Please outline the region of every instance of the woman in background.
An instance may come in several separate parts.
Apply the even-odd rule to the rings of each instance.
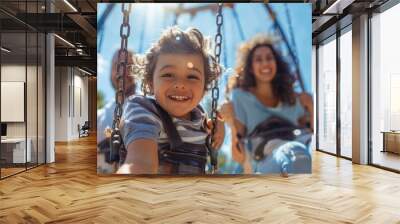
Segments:
[[[297,127],[301,126],[306,127],[308,117],[313,117],[313,106],[312,97],[306,93],[302,93],[298,94],[294,92],[293,87],[295,80],[293,76],[289,71],[289,67],[273,46],[274,42],[267,36],[257,36],[242,45],[239,49],[236,71],[238,75],[233,77],[231,102],[225,103],[221,108],[220,113],[231,128],[232,136],[232,154],[234,160],[242,164],[245,173],[281,173],[284,177],[291,173],[311,173],[311,155],[306,144],[299,142],[286,140],[276,137],[267,142],[264,148],[264,152],[265,158],[259,162],[255,160],[244,140],[246,136],[253,132],[257,126],[270,119],[279,118]],[[311,118],[309,127],[313,127],[313,122]]]

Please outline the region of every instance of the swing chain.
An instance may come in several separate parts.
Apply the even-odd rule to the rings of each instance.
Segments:
[[[298,64],[298,60],[296,46],[294,35],[293,31],[292,22],[289,10],[288,5],[289,4],[285,3],[285,10],[288,21],[290,34],[291,40],[291,47],[293,51],[294,57],[294,59],[293,59],[296,64]]]
[[[122,114],[125,95],[124,94],[125,85],[124,81],[126,74],[127,68],[126,70],[128,59],[128,49],[127,51],[128,40],[130,33],[129,15],[131,10],[131,4],[128,4],[127,10],[125,7],[125,3],[122,3],[123,22],[120,26],[120,30],[121,44],[120,49],[118,54],[117,77],[117,89],[115,97],[116,107],[114,113],[113,129],[118,128]]]
[[[118,127],[121,119],[122,113],[122,107],[124,103],[125,97],[124,91],[125,87],[124,78],[126,75],[126,68],[128,61],[128,38],[130,34],[129,15],[131,11],[131,4],[128,4],[128,8],[125,10],[125,3],[122,3],[122,10],[123,18],[119,33],[121,38],[121,48],[118,53],[117,79],[118,82],[117,87],[117,91],[115,95],[115,100],[116,106],[114,111],[114,115],[113,128],[114,129]]]
[[[218,10],[216,18],[217,32],[216,36],[215,37],[215,46],[214,53],[217,65],[217,73],[218,73],[214,81],[213,80],[212,97],[212,109],[211,116],[213,127],[211,131],[211,146],[214,141],[215,141],[214,137],[215,131],[217,127],[217,107],[219,95],[218,80],[218,78],[221,72],[220,67],[219,68],[221,50],[222,40],[221,28],[223,24],[223,19],[222,12],[223,4],[219,2],[218,6]],[[215,150],[211,150],[211,163],[213,170],[214,173],[217,168],[217,151]]]
[[[128,59],[128,52],[127,48],[128,44],[128,39],[130,35],[130,30],[129,17],[131,10],[131,4],[128,3],[128,7],[126,8],[124,2],[121,9],[123,16],[123,20],[120,26],[120,34],[121,42],[120,49],[118,53],[117,78],[117,88],[115,96],[115,100],[116,106],[115,106],[113,122],[112,127],[111,142],[110,149],[110,156],[112,161],[115,160],[117,155],[122,153],[121,148],[123,152],[123,147],[121,134],[119,128],[122,115],[123,111],[123,106],[125,98],[125,85],[124,81],[126,76]],[[121,156],[119,156],[119,162],[121,162]]]

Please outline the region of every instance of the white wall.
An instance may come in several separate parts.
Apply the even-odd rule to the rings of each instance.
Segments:
[[[26,73],[25,68],[26,70],[25,65],[21,65],[16,64],[12,65],[2,65],[1,68],[1,81],[18,81],[25,82],[25,75]],[[10,137],[25,137],[25,123],[23,122],[7,122],[7,136]],[[1,108],[1,110],[7,110],[7,108]],[[30,69],[29,66],[28,69]]]
[[[81,75],[85,75],[75,68],[69,67],[56,67],[56,76],[55,107],[55,114],[56,126],[55,141],[69,141],[78,138],[78,124],[83,125],[88,119],[88,78]]]
[[[31,127],[35,132],[36,137],[36,122],[37,118],[36,111],[37,102],[36,95],[36,80],[30,77],[33,73],[36,77],[36,66],[29,66],[25,67],[25,65],[11,64],[6,64],[1,66],[1,82],[13,82],[17,81],[26,83],[25,76],[27,70],[28,76],[27,99],[27,111],[28,131],[28,138],[30,133],[34,132],[29,130]],[[7,122],[7,135],[10,137],[25,137],[25,122]],[[8,108],[1,108],[2,111],[10,109]],[[37,105],[40,107],[43,105]],[[35,113],[31,112],[34,111]]]
[[[56,67],[55,70],[55,127],[55,141],[67,141],[68,137],[67,133],[68,133],[67,117],[69,116],[68,111],[68,99],[69,101],[68,92],[69,79],[68,74],[68,67]]]
[[[74,136],[78,136],[78,130],[77,128],[78,124],[83,125],[85,121],[88,121],[88,78],[86,77],[82,77],[83,73],[82,73],[78,70],[75,69],[74,72],[75,73],[74,78],[74,93],[75,95],[73,96],[74,100],[74,112],[75,110],[72,126],[73,127],[72,131],[72,135]],[[79,100],[81,101],[79,104]],[[78,71],[78,76],[77,74]]]

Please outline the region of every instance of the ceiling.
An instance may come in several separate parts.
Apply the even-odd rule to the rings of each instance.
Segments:
[[[43,47],[41,44],[37,45],[35,37],[37,33],[51,32],[57,34],[55,38],[55,60],[56,66],[78,66],[88,71],[93,74],[96,74],[96,28],[97,24],[96,13],[96,0],[47,0],[47,6],[45,0],[0,0],[0,21],[2,33],[2,45],[13,51],[8,54],[10,59],[25,58],[24,55],[33,56],[37,50],[36,46]],[[20,34],[27,32],[27,40],[28,44],[25,43],[25,35]],[[25,52],[25,45],[27,47]]]
[[[313,44],[315,44],[321,40],[326,38],[336,32],[337,27],[342,28],[346,27],[347,25],[351,24],[353,17],[357,16],[363,13],[374,10],[389,1],[387,0],[310,0],[305,2],[312,3],[312,30]]]
[[[96,61],[97,53],[96,48],[97,16],[97,0],[47,0],[47,7],[45,0],[0,0],[0,23],[3,34],[2,40],[3,46],[13,49],[15,58],[36,53],[36,38],[32,35],[28,34],[27,39],[28,46],[25,53],[25,35],[19,35],[16,33],[35,32],[55,32],[60,38],[55,38],[55,43],[56,65],[62,66],[67,65],[78,66],[87,70],[94,74],[96,73]],[[305,0],[304,2],[312,3],[312,35],[314,44],[335,32],[337,24],[344,26],[351,23],[352,17],[364,12],[375,9],[389,0]],[[69,44],[62,40],[66,40]]]

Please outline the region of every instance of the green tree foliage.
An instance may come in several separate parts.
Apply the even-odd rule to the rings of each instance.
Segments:
[[[98,90],[97,93],[97,109],[101,109],[104,106],[105,102],[105,98],[104,93],[100,90]]]

